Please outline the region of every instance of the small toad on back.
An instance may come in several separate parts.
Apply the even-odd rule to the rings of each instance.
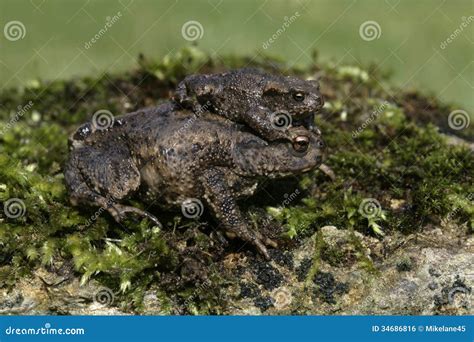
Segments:
[[[322,96],[319,90],[319,83],[314,80],[307,81],[291,76],[274,75],[255,68],[243,68],[220,74],[201,74],[187,76],[178,86],[174,98],[176,102],[185,108],[191,109],[197,113],[210,111],[236,122],[246,124],[265,140],[272,141],[279,139],[292,140],[286,128],[300,124],[313,130],[314,112],[320,110],[324,103]]]

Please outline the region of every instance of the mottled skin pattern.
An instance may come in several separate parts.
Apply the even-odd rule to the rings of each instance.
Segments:
[[[191,109],[195,112],[210,111],[236,122],[245,124],[252,128],[258,135],[268,141],[274,141],[278,139],[291,140],[291,135],[288,130],[276,128],[273,124],[275,117],[271,114],[281,112],[290,114],[293,126],[302,125],[313,131],[314,113],[321,109],[324,103],[317,80],[307,81],[291,76],[273,75],[254,68],[243,68],[220,74],[201,74],[187,76],[178,86],[174,97],[175,101],[185,108]]]
[[[248,226],[236,202],[239,197],[252,194],[261,180],[269,178],[278,178],[309,171],[321,165],[323,143],[319,135],[302,127],[293,127],[288,130],[294,139],[307,138],[306,153],[296,153],[289,142],[269,143],[250,133],[241,131],[241,126],[214,114],[206,113],[198,116],[187,110],[171,110],[169,103],[156,108],[142,110],[116,118],[114,126],[106,130],[93,130],[91,124],[84,124],[70,139],[71,153],[65,168],[65,178],[71,201],[75,205],[90,205],[106,208],[118,222],[129,212],[149,217],[159,226],[159,222],[152,214],[120,203],[137,194],[146,201],[153,201],[162,207],[179,206],[188,198],[196,198],[202,200],[212,212],[225,231],[253,244],[268,259],[268,255],[265,245],[276,245]],[[81,134],[86,129],[87,134]]]

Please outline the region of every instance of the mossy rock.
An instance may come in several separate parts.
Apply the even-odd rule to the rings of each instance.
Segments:
[[[453,307],[452,288],[465,288],[464,295],[470,294],[473,279],[465,275],[472,267],[468,257],[472,256],[474,213],[472,204],[474,159],[472,151],[473,126],[456,131],[449,126],[448,115],[457,109],[417,92],[393,89],[383,75],[354,66],[343,66],[314,62],[304,68],[288,68],[280,61],[269,58],[256,59],[229,57],[216,60],[193,47],[155,61],[139,57],[139,68],[121,74],[48,82],[33,80],[23,87],[5,89],[0,96],[0,202],[4,209],[0,213],[0,288],[7,299],[0,303],[1,313],[115,314],[120,313],[204,314],[250,313],[438,313],[465,312],[465,306]],[[280,248],[272,251],[273,261],[268,263],[240,241],[223,242],[211,217],[204,216],[199,221],[183,219],[178,213],[152,209],[167,224],[161,231],[147,221],[127,222],[124,229],[105,214],[92,221],[93,209],[71,207],[67,198],[62,171],[67,153],[67,137],[79,124],[89,120],[96,111],[106,109],[117,115],[166,101],[179,81],[189,73],[218,71],[250,64],[276,72],[295,74],[304,78],[320,78],[326,105],[316,119],[328,147],[325,163],[334,173],[333,177],[319,170],[301,177],[270,184],[254,197],[242,204],[252,224],[279,242]],[[441,263],[447,257],[460,274],[444,269],[430,298],[421,289],[434,281],[423,273],[428,262]],[[404,297],[405,280],[416,275],[418,270],[423,275],[414,280],[413,296]],[[398,296],[384,303],[380,298],[383,289],[397,292]],[[429,305],[426,310],[406,304],[410,298],[417,305]],[[329,238],[323,226],[335,226]],[[417,256],[415,250],[425,251]]]

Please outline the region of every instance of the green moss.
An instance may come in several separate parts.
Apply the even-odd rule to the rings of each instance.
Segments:
[[[321,261],[321,257],[325,247],[326,247],[326,244],[323,237],[321,232],[319,230],[314,236],[314,251],[312,263],[310,268],[306,276],[305,282],[306,286],[311,286],[311,282],[312,283],[315,276],[318,272],[320,268]]]
[[[159,287],[158,294],[166,312],[176,298],[185,303],[189,313],[217,313],[220,303],[216,302],[217,291],[224,281],[217,270],[213,275],[211,288],[197,288],[191,284],[181,284],[175,288],[160,284],[164,274],[174,274],[183,260],[176,245],[186,245],[186,227],[197,227],[196,221],[184,221],[167,213],[172,228],[159,231],[149,226],[148,222],[127,222],[125,230],[104,214],[93,221],[94,209],[74,208],[69,205],[61,171],[67,155],[67,136],[81,123],[89,120],[96,110],[105,109],[117,114],[156,104],[166,99],[179,80],[189,73],[216,71],[250,64],[272,70],[286,69],[282,61],[264,57],[255,60],[231,57],[215,59],[194,48],[188,48],[159,60],[140,59],[139,69],[118,75],[105,75],[50,83],[33,80],[25,87],[5,89],[0,95],[0,199],[2,206],[10,199],[17,198],[24,204],[22,216],[10,218],[0,209],[0,286],[10,286],[39,266],[72,260],[75,270],[85,282],[92,277],[123,295],[125,301],[139,310],[144,291],[152,284]],[[473,229],[474,213],[472,202],[474,157],[467,147],[449,145],[434,125],[420,126],[415,112],[433,116],[433,122],[441,121],[440,113],[446,113],[446,106],[430,99],[430,113],[426,113],[426,97],[397,91],[397,99],[383,91],[387,86],[383,76],[354,66],[339,67],[314,63],[305,68],[284,70],[308,78],[320,73],[327,102],[323,113],[315,120],[323,133],[328,149],[326,163],[337,175],[333,181],[318,170],[301,178],[300,187],[305,190],[305,197],[283,208],[270,206],[267,211],[286,227],[288,238],[311,236],[322,226],[330,225],[376,236],[393,232],[414,232],[429,223],[449,219]],[[363,199],[377,199],[381,210],[369,218],[359,212]],[[207,255],[213,255],[212,243],[197,237],[194,244]],[[317,272],[319,259],[324,252],[323,243],[317,239],[317,251],[311,275]],[[360,255],[358,261],[371,267],[370,263]],[[337,263],[340,255],[326,256]]]
[[[319,226],[329,224],[345,228],[354,228],[364,233],[397,230],[407,232],[415,231],[428,222],[438,223],[455,209],[460,223],[466,222],[467,215],[472,226],[472,209],[468,209],[468,197],[473,191],[472,181],[473,155],[466,146],[450,146],[435,126],[420,127],[404,118],[398,110],[388,118],[378,117],[355,138],[351,137],[347,123],[339,123],[337,118],[319,122],[323,132],[332,132],[324,135],[330,150],[326,163],[332,168],[337,178],[331,182],[317,174],[309,178],[324,179],[323,183],[315,184],[312,196],[302,201],[303,206],[285,208],[278,213],[272,212],[278,220],[287,224],[290,236],[294,236],[313,225]],[[379,202],[381,209],[376,217],[368,220],[357,212],[364,198],[373,198]],[[404,203],[400,208],[390,208],[393,200]],[[452,198],[458,198],[463,204],[455,205]]]

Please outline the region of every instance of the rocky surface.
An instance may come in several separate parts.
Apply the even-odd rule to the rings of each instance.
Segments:
[[[331,226],[325,226],[296,249],[291,251],[272,251],[272,262],[261,261],[256,263],[244,253],[231,253],[215,267],[225,268],[227,286],[222,290],[226,303],[220,313],[238,315],[271,314],[348,314],[359,315],[376,314],[429,315],[436,314],[461,315],[474,314],[474,237],[466,238],[459,234],[459,228],[451,226],[436,227],[408,236],[394,236],[380,240]],[[0,295],[0,314],[33,314],[116,315],[133,313],[122,307],[117,307],[117,298],[122,295],[93,281],[84,285],[73,275],[61,275],[41,268],[31,277],[23,279],[13,290],[3,289]],[[144,295],[142,314],[169,314],[170,303],[161,301],[156,289],[149,289]],[[211,284],[202,283],[197,290],[206,289]],[[184,303],[173,303],[174,311]]]

